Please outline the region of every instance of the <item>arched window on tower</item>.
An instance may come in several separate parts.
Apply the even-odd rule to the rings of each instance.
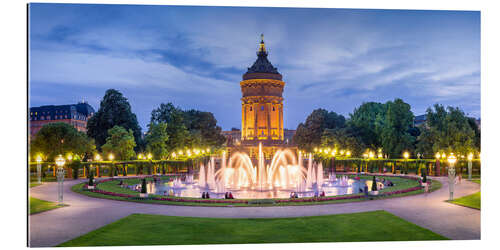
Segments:
[[[252,111],[252,106],[250,106],[250,111]]]

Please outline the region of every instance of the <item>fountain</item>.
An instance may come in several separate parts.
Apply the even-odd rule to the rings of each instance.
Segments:
[[[206,176],[206,184],[208,185],[209,189],[215,189],[215,177],[214,172],[215,166],[215,162],[213,157],[211,157],[210,162],[209,160]]]
[[[190,174],[186,175],[185,183],[188,184],[193,184],[194,182],[194,176],[193,174]]]
[[[323,185],[324,181],[323,172],[323,166],[321,162],[320,162],[317,167],[317,180],[316,182],[318,187],[324,186]]]
[[[175,178],[172,182],[172,187],[175,189],[183,188],[183,184],[180,178]]]
[[[324,178],[323,164],[314,162],[312,154],[307,155],[304,163],[302,152],[297,154],[290,148],[278,148],[270,160],[266,161],[261,143],[259,145],[256,159],[252,160],[248,153],[240,151],[232,152],[228,159],[226,152],[221,153],[220,166],[216,170],[215,157],[211,157],[208,163],[200,164],[198,177],[194,185],[188,185],[193,182],[193,177],[188,175],[183,183],[180,178],[162,183],[153,183],[154,187],[150,192],[158,194],[169,194],[177,196],[200,197],[202,192],[209,192],[211,198],[224,198],[225,192],[232,192],[237,198],[289,198],[291,192],[296,192],[302,197],[310,197],[319,192],[324,191],[326,195],[337,195],[357,193],[364,186],[365,180],[354,180],[345,175],[337,176],[333,173],[329,174],[328,179]]]
[[[206,187],[206,183],[205,168],[203,164],[200,165],[199,177],[198,184],[200,188],[204,188]]]

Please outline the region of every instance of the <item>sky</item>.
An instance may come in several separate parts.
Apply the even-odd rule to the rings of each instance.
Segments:
[[[29,8],[29,107],[75,103],[85,100],[97,110],[106,90],[112,88],[119,90],[129,101],[142,129],[146,130],[152,111],[162,103],[170,102],[184,109],[195,109],[212,112],[223,130],[241,127],[241,92],[239,84],[243,75],[255,60],[261,33],[263,32],[269,59],[282,75],[285,82],[284,97],[284,128],[295,129],[314,109],[323,108],[349,117],[353,110],[364,102],[385,102],[399,98],[410,104],[414,115],[424,114],[427,108],[437,103],[461,108],[468,116],[480,118],[480,11],[388,10],[213,7],[122,5],[31,4]]]

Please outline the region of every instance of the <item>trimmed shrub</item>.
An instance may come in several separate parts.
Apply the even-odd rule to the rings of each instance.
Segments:
[[[145,193],[143,194],[147,193],[146,180],[144,177],[142,180],[141,191],[141,193]]]
[[[88,186],[94,186],[94,176],[92,171],[89,176],[89,179]]]
[[[376,182],[376,178],[377,177],[373,176],[372,186],[371,187],[371,191],[377,191],[378,190],[377,187]]]
[[[422,183],[426,183],[427,182],[427,178],[426,175],[427,177],[426,171],[427,173],[426,169],[422,169],[422,176],[423,180],[422,178]]]

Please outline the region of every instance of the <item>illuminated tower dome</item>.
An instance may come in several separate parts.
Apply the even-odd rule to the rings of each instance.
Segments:
[[[283,99],[282,95],[285,84],[282,80],[282,76],[267,58],[268,54],[266,50],[262,34],[261,41],[257,55],[257,59],[254,63],[243,76],[243,80],[240,83],[242,94],[242,122],[241,139],[243,144],[251,144],[255,145],[261,142],[265,145],[282,144],[284,139],[283,120]]]

